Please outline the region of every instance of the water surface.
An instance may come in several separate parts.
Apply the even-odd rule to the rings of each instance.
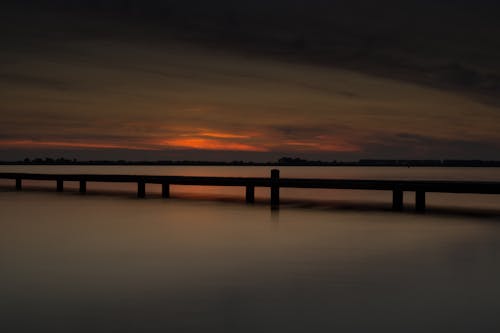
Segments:
[[[86,196],[79,195],[74,191],[63,193],[30,190],[15,192],[3,186],[0,192],[0,332],[329,332],[443,332],[497,331],[500,327],[498,312],[500,305],[500,218],[494,215],[486,217],[456,214],[434,214],[395,213],[376,209],[366,211],[335,209],[327,205],[304,209],[294,205],[286,205],[278,212],[271,212],[267,205],[245,205],[241,200],[226,202],[178,196],[166,201],[156,196],[154,187],[150,187],[150,199],[135,200],[133,190],[124,189],[121,195],[99,195],[101,188]],[[328,191],[310,194],[323,200],[360,200],[355,191]],[[366,201],[378,200],[371,192],[367,192]],[[222,194],[231,197],[242,193],[237,191]],[[295,177],[295,169],[281,171]],[[129,170],[143,174],[147,168]],[[188,194],[202,189],[189,187]],[[498,171],[492,168],[490,177],[495,177]],[[229,176],[234,170],[230,168],[223,172]],[[269,169],[250,172],[266,174]],[[298,192],[301,199],[308,193]],[[340,172],[318,168],[324,172]],[[335,197],[347,194],[353,197]]]

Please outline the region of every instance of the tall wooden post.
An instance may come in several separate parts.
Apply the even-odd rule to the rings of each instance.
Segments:
[[[162,198],[169,198],[170,196],[170,184],[166,183],[163,183],[162,186]]]
[[[140,198],[145,198],[145,182],[143,180],[139,180],[138,182],[138,186],[137,197]]]
[[[21,191],[22,189],[22,179],[20,178],[16,178],[16,189],[17,191]]]
[[[400,211],[403,209],[403,191],[399,189],[394,189],[393,192],[393,210]]]
[[[425,192],[423,191],[416,191],[416,211],[419,212],[424,212],[426,208],[426,203]]]
[[[255,201],[255,187],[252,185],[247,185],[246,188],[246,202],[249,203],[254,203]]]
[[[86,181],[84,180],[80,180],[79,192],[82,194],[85,194],[86,192]]]
[[[58,180],[57,178],[57,192],[63,192],[64,188],[64,184],[63,179],[59,178]]]
[[[279,209],[280,201],[280,192],[279,181],[280,175],[279,177],[280,171],[277,169],[272,169],[271,172],[271,209]]]

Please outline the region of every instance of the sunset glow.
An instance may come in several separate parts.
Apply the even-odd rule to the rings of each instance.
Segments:
[[[162,141],[162,144],[168,147],[177,148],[193,149],[208,150],[225,150],[230,151],[234,150],[239,151],[243,151],[264,152],[268,150],[265,148],[256,146],[248,144],[233,142],[226,141],[213,139],[199,138],[176,138]]]
[[[197,134],[183,133],[171,138],[158,140],[156,139],[146,138],[125,143],[102,142],[92,141],[34,140],[0,140],[0,148],[13,149],[19,148],[34,149],[50,148],[57,149],[64,149],[68,148],[81,149],[119,149],[142,150],[183,149],[233,151],[262,152],[267,152],[272,150],[297,152],[306,151],[331,152],[354,152],[359,151],[360,147],[341,140],[322,136],[323,137],[301,141],[282,140],[272,136],[272,134],[265,134],[261,133],[258,138],[253,138],[249,135],[240,135],[221,132],[197,132]]]
[[[250,136],[248,135],[243,135],[227,133],[219,132],[201,132],[197,134],[200,136],[215,138],[232,139],[243,139],[250,138]]]
[[[112,23],[99,13],[114,1],[93,11],[71,9],[74,4],[61,7],[62,13],[48,14],[60,5],[47,8],[47,12],[25,11],[22,4],[13,11],[11,20],[1,22],[4,32],[13,35],[4,42],[0,75],[0,160],[18,160],[30,156],[106,156],[95,152],[100,149],[115,150],[114,156],[141,160],[173,158],[270,161],[285,156],[327,160],[354,160],[366,158],[408,159],[497,159],[500,148],[500,78],[497,61],[498,57],[496,17],[489,22],[488,34],[478,30],[479,24],[463,25],[453,19],[453,28],[461,31],[437,39],[430,25],[422,24],[418,30],[404,25],[396,36],[388,36],[383,20],[360,20],[357,9],[346,16],[362,23],[351,25],[335,6],[352,6],[345,2],[324,2],[314,15],[303,17],[303,24],[297,25],[296,19],[304,14],[298,7],[264,3],[232,4],[233,8],[245,7],[239,29],[219,26],[227,18],[208,1],[200,12],[211,12],[214,17],[198,16],[188,4],[178,4],[197,24],[178,25],[186,19],[175,10],[167,10],[168,15],[179,15],[172,26],[154,16],[141,21],[129,20],[136,15],[145,15],[141,9],[133,15],[115,15]],[[257,7],[287,17],[282,25],[262,14]],[[435,15],[435,23],[447,12],[425,11],[425,17]],[[129,10],[137,9],[148,4],[137,1]],[[303,6],[312,9],[314,1],[304,1]],[[67,17],[73,24],[68,26],[60,17]],[[375,13],[383,7],[369,4]],[[479,23],[487,19],[488,10],[484,12]],[[102,25],[98,30],[94,24],[102,19]],[[474,34],[485,37],[480,44]],[[221,31],[236,35],[222,37]],[[409,16],[415,12],[406,5]],[[460,37],[467,41],[456,45]],[[89,22],[87,15],[97,15]],[[32,44],[33,52],[25,48]]]

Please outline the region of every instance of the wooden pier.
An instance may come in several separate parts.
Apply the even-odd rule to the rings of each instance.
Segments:
[[[253,203],[255,199],[255,187],[270,187],[270,205],[272,209],[278,209],[280,204],[280,188],[342,189],[355,190],[393,191],[393,200],[392,204],[393,210],[403,210],[403,192],[415,192],[415,209],[420,212],[426,211],[426,192],[453,193],[500,194],[500,182],[454,181],[419,181],[397,180],[368,180],[334,179],[288,178],[280,178],[279,170],[273,169],[269,178],[245,177],[210,177],[188,176],[161,176],[143,175],[59,174],[11,173],[0,173],[0,179],[10,179],[15,180],[15,189],[21,192],[23,180],[55,181],[57,192],[64,192],[64,182],[79,182],[79,192],[83,194],[87,192],[87,182],[137,183],[137,197],[146,198],[146,184],[162,184],[162,198],[170,198],[170,185],[225,186],[245,187],[246,203]]]

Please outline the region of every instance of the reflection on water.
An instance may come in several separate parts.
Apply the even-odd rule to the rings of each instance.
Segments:
[[[346,332],[444,332],[495,331],[499,329],[498,309],[500,305],[500,225],[495,218],[490,220],[429,215],[288,209],[272,214],[266,206],[172,199],[139,200],[123,197],[24,192],[0,192],[0,332],[7,332],[319,332],[331,331]]]

